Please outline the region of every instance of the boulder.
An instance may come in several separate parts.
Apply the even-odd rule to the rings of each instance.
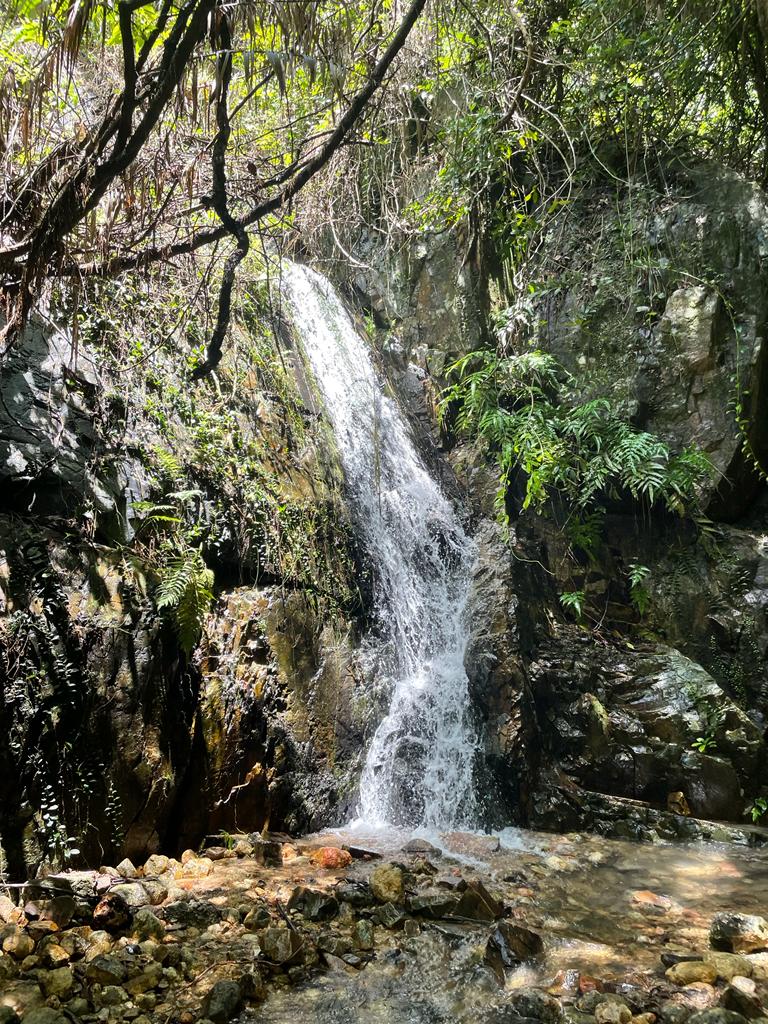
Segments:
[[[205,998],[203,1009],[204,1016],[215,1024],[228,1024],[239,1012],[243,1003],[243,992],[241,986],[234,980],[223,979],[216,982]]]
[[[726,912],[714,915],[710,931],[710,942],[713,949],[737,953],[749,953],[768,948],[768,921],[760,916]]]

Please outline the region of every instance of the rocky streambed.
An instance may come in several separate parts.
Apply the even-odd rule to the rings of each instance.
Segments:
[[[328,834],[297,842],[285,836],[234,836],[199,853],[188,851],[178,860],[156,855],[139,868],[126,861],[114,868],[56,874],[0,896],[0,1023],[53,1024],[123,1021],[145,1024],[360,1022],[432,1024],[540,1021],[552,1024],[735,1024],[768,1018],[768,874],[768,854],[761,850],[723,846],[646,846],[579,835],[557,836],[507,831],[496,837],[457,832],[427,839],[396,835]]]

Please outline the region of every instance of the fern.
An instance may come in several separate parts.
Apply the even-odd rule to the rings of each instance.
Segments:
[[[159,583],[156,595],[156,604],[159,610],[168,609],[171,613],[182,650],[188,657],[200,637],[204,619],[213,598],[214,574],[206,565],[199,550],[191,548],[172,558],[161,568]]]
[[[449,410],[455,412],[457,430],[479,440],[498,463],[503,492],[517,469],[526,475],[526,492],[522,507],[542,511],[555,492],[567,499],[582,522],[597,508],[604,497],[618,498],[623,491],[649,507],[660,504],[676,514],[699,516],[696,500],[698,487],[715,472],[706,454],[692,447],[674,455],[660,438],[635,428],[622,417],[619,409],[605,396],[578,403],[568,389],[573,380],[551,356],[537,351],[506,357],[486,350],[467,354],[448,369],[450,383],[439,400],[443,421]],[[496,503],[505,518],[503,493]]]

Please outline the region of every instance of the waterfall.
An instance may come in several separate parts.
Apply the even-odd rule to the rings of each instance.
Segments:
[[[379,634],[369,659],[390,696],[389,710],[372,737],[361,778],[359,814],[365,824],[434,828],[467,827],[475,823],[473,765],[476,743],[468,713],[469,696],[464,661],[468,640],[467,606],[475,549],[451,506],[416,449],[408,425],[375,368],[367,346],[329,281],[305,266],[284,263],[282,284],[300,340],[321,392],[342,461],[353,519],[371,566]]]

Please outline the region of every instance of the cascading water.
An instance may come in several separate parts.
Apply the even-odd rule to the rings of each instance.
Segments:
[[[468,641],[467,605],[474,550],[453,509],[416,450],[405,421],[394,400],[386,395],[366,345],[329,281],[304,266],[286,263],[283,270],[283,290],[334,429],[356,525],[371,563],[374,582],[375,608],[383,639],[374,654],[391,695],[389,711],[379,725],[368,750],[360,788],[360,815],[365,824],[432,828],[468,827],[475,823],[473,764],[476,745],[468,714],[468,680],[463,663]]]

